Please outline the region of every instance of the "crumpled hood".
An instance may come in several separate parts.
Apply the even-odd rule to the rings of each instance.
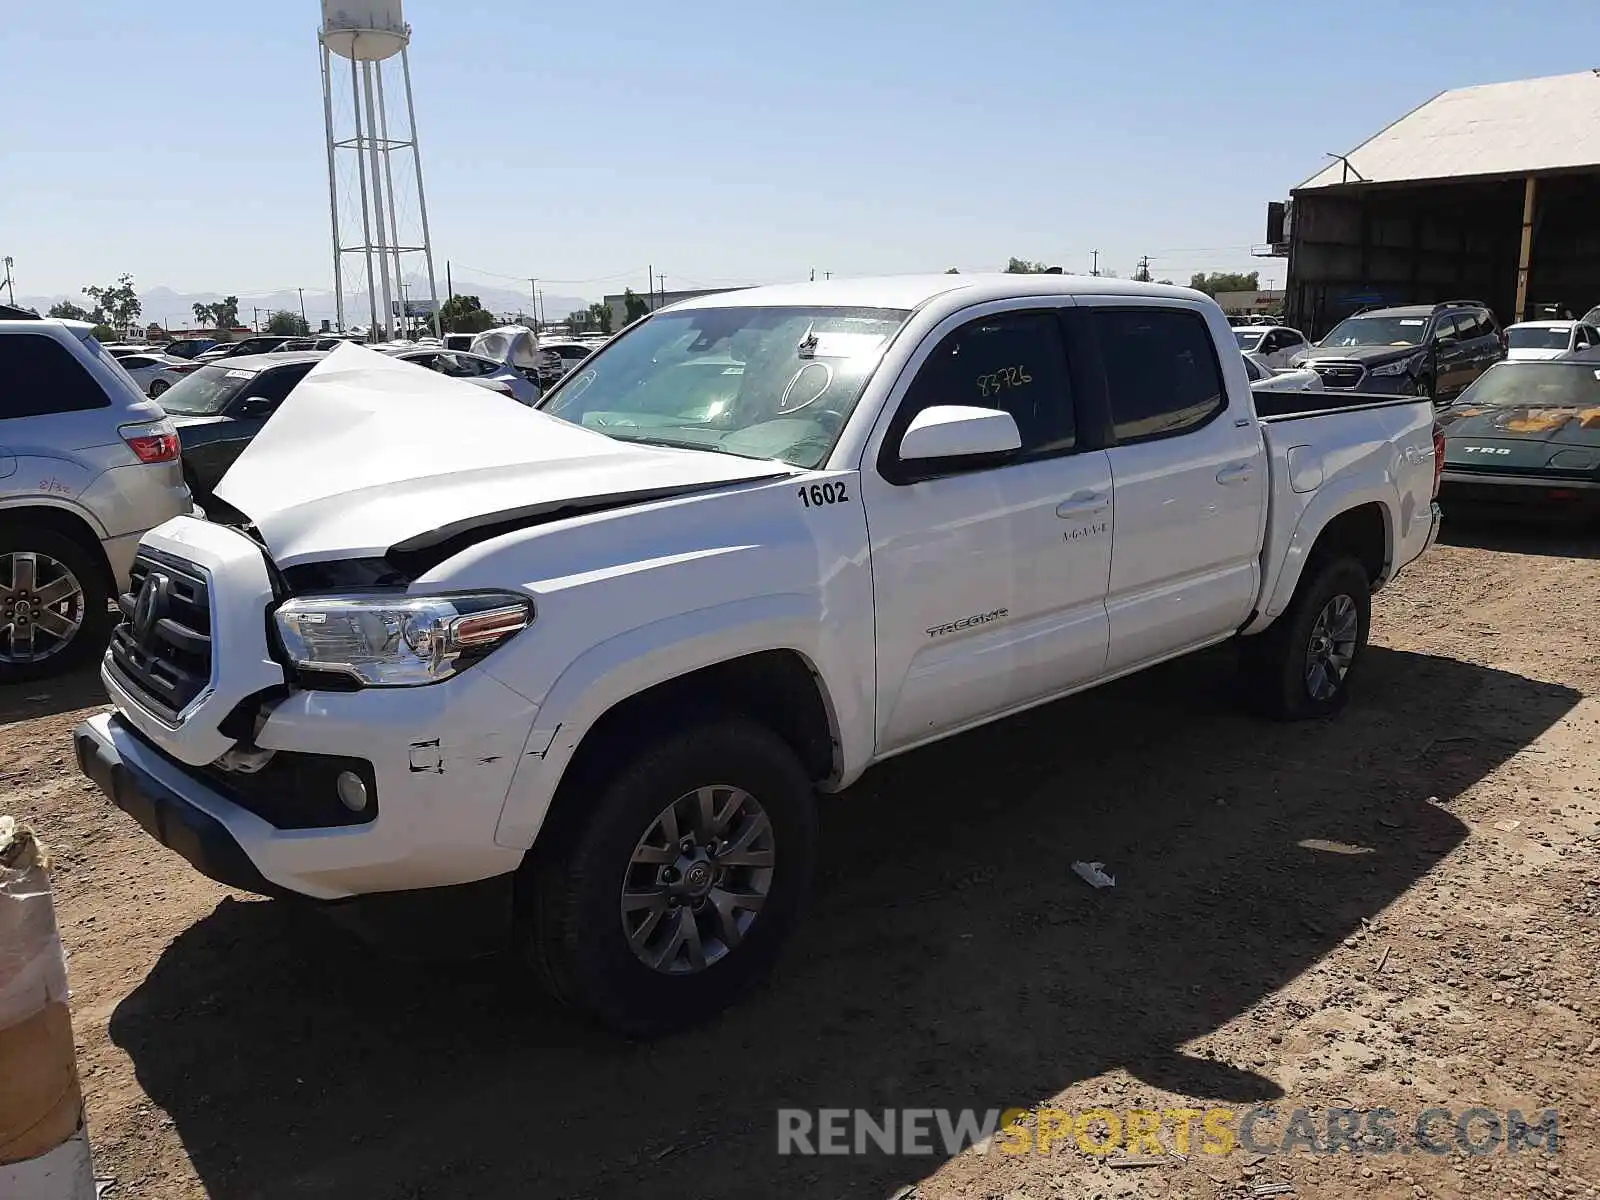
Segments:
[[[520,405],[503,396],[348,343],[333,351],[306,375],[220,481],[215,495],[248,516],[281,567],[338,559],[381,556],[392,548],[421,549],[478,526],[528,519],[577,505],[585,508],[641,501],[787,473],[792,469],[782,464],[707,452],[623,443]]]

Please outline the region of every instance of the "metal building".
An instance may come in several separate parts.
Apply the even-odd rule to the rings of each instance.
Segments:
[[[1377,305],[1465,300],[1484,300],[1503,324],[1537,316],[1579,315],[1600,301],[1600,69],[1581,73],[1451,90],[1434,97],[1292,189],[1289,203],[1268,205],[1268,255],[1288,257],[1286,321],[1317,337],[1354,311]]]

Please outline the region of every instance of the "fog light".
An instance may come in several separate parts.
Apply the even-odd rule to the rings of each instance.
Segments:
[[[336,789],[340,800],[351,813],[360,813],[366,809],[368,802],[368,794],[366,785],[362,778],[353,771],[345,770],[338,775],[336,781]]]

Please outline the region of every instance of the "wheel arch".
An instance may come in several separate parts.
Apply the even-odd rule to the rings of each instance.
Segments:
[[[0,527],[44,528],[70,538],[80,545],[100,567],[109,593],[114,595],[117,589],[115,577],[103,545],[104,532],[97,529],[91,517],[74,506],[42,499],[0,503]]]
[[[734,711],[758,720],[790,745],[812,782],[825,789],[836,786],[848,769],[838,699],[807,643],[819,627],[816,620],[788,610],[805,597],[767,597],[749,623],[732,628],[717,623],[718,608],[677,617],[594,647],[565,670],[548,693],[502,811],[495,840],[506,847],[531,847],[555,817],[582,809],[573,798],[598,765],[639,730],[663,729],[712,711]]]
[[[1251,634],[1259,633],[1287,609],[1312,560],[1341,550],[1349,553],[1365,567],[1373,592],[1378,591],[1393,571],[1395,548],[1399,543],[1396,512],[1390,496],[1379,489],[1354,487],[1319,494],[1303,515],[1288,543],[1285,560],[1265,604],[1243,632]]]

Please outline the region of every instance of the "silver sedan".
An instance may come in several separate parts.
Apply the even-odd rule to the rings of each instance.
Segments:
[[[429,346],[416,347],[377,347],[392,356],[506,395],[527,406],[533,405],[540,396],[540,389],[522,373],[510,366],[479,355]]]

